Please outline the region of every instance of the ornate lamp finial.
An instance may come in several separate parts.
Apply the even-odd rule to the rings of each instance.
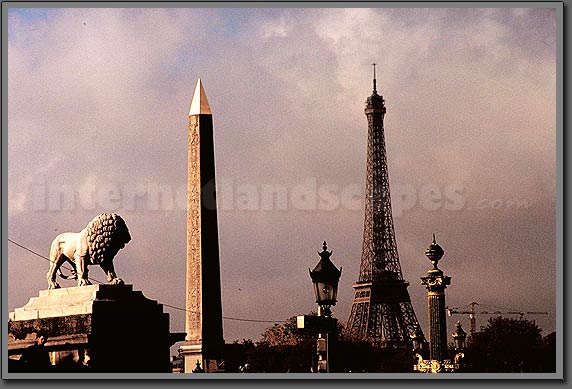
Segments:
[[[429,259],[432,262],[434,269],[438,269],[437,264],[444,254],[444,251],[436,242],[435,234],[433,234],[433,240],[431,244],[429,245],[425,251],[425,254]]]
[[[332,255],[333,251],[327,251],[327,244],[325,240],[323,243],[323,250],[322,252],[318,252],[319,256],[324,258],[328,258]]]

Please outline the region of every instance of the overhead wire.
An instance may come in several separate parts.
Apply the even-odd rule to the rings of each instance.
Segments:
[[[222,319],[229,320],[247,322],[270,323],[279,323],[287,321],[285,320],[266,320],[250,319],[222,316]],[[51,262],[51,260],[43,255],[9,238],[7,240],[11,243],[35,255],[36,256]],[[163,306],[182,311],[200,314],[200,312],[190,310],[165,303],[161,303]],[[104,284],[104,282],[98,280],[90,277],[88,277],[88,280],[96,282],[99,284]],[[68,267],[64,267],[64,269],[71,271],[74,269]]]
[[[23,245],[14,241],[8,237],[8,241],[21,248],[37,256],[50,262],[52,261],[50,259]],[[96,282],[100,284],[103,284],[104,282],[98,280],[90,277],[87,278],[91,281],[92,281]],[[63,268],[70,271],[74,271],[74,269],[67,267],[64,265],[62,265]]]

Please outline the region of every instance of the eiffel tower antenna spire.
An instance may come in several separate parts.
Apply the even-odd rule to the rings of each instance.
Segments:
[[[374,94],[377,93],[376,84],[376,63],[373,63],[373,92]]]

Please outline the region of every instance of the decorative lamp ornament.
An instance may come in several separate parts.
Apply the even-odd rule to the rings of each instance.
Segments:
[[[323,311],[322,313],[326,316],[332,315],[329,306],[335,306],[337,301],[337,293],[338,285],[341,274],[342,268],[338,270],[335,265],[331,262],[330,257],[333,251],[327,251],[327,244],[325,240],[323,243],[323,251],[318,253],[320,260],[314,269],[309,271],[314,287],[316,302]]]
[[[436,242],[435,234],[433,234],[433,240],[431,244],[429,245],[425,251],[425,254],[433,264],[433,268],[434,270],[438,270],[437,264],[444,254],[444,251],[441,246],[439,246]]]

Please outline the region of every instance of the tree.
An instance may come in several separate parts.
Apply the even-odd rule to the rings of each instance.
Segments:
[[[269,327],[262,333],[260,341],[254,343],[250,340],[237,341],[226,345],[225,360],[225,367],[227,372],[237,372],[248,363],[250,372],[302,372],[307,373],[315,369],[317,356],[316,343],[317,333],[298,329],[296,315],[287,320]],[[337,335],[331,335],[329,340],[330,346],[330,372],[408,372],[412,370],[413,361],[409,348],[384,348],[374,345],[366,339],[359,338],[344,330],[342,324],[338,322]],[[314,311],[308,315],[317,315]]]
[[[315,361],[316,347],[315,334],[305,332],[297,328],[297,320],[294,316],[283,322],[276,324],[266,329],[261,336],[261,340],[255,343],[248,338],[225,345],[224,355],[225,367],[226,372],[234,372],[245,371],[245,366],[248,366],[247,372],[310,372]],[[309,315],[316,315],[315,311]]]
[[[541,334],[542,330],[532,321],[524,319],[516,319],[497,317],[489,319],[486,326],[469,337],[467,346],[466,357],[467,371],[474,372],[529,372],[538,371],[551,368],[542,365],[543,361],[539,360],[541,350],[546,354],[551,354],[549,342],[544,342]]]
[[[259,343],[263,343],[269,346],[295,346],[306,342],[315,338],[315,336],[297,328],[297,317],[293,316],[284,322],[275,324],[271,327],[267,328],[263,333]],[[316,312],[312,312],[308,315],[315,316]]]
[[[256,368],[268,372],[276,371],[307,372],[316,365],[316,333],[298,329],[295,315],[284,322],[267,328],[262,335],[261,341],[257,343],[252,359]],[[330,349],[330,372],[407,372],[412,371],[413,362],[410,350],[406,347],[394,348],[385,348],[374,345],[371,341],[358,337],[344,329],[343,325],[338,321],[337,335],[330,335],[329,345]],[[317,315],[313,311],[310,315]]]
[[[242,339],[242,341],[235,340],[234,342],[229,344],[225,344],[223,360],[224,358],[225,372],[239,373],[241,366],[243,366],[249,361],[249,357],[252,353],[255,348],[255,345],[252,340],[248,339]]]
[[[356,372],[379,373],[412,372],[413,366],[413,356],[410,349],[406,346],[390,347],[383,347],[374,343],[367,338],[352,333],[345,328],[339,331],[340,335],[336,348],[335,355],[335,372]]]
[[[284,322],[272,326],[266,329],[263,333],[260,341],[256,343],[256,348],[250,356],[253,368],[257,371],[270,372],[310,372],[313,366],[316,352],[316,335],[297,328],[297,317],[293,316]],[[308,315],[317,315],[313,312]]]
[[[552,332],[544,337],[541,345],[537,353],[539,361],[539,371],[548,373],[551,372],[553,373],[556,372],[556,340],[557,342],[556,332]]]

